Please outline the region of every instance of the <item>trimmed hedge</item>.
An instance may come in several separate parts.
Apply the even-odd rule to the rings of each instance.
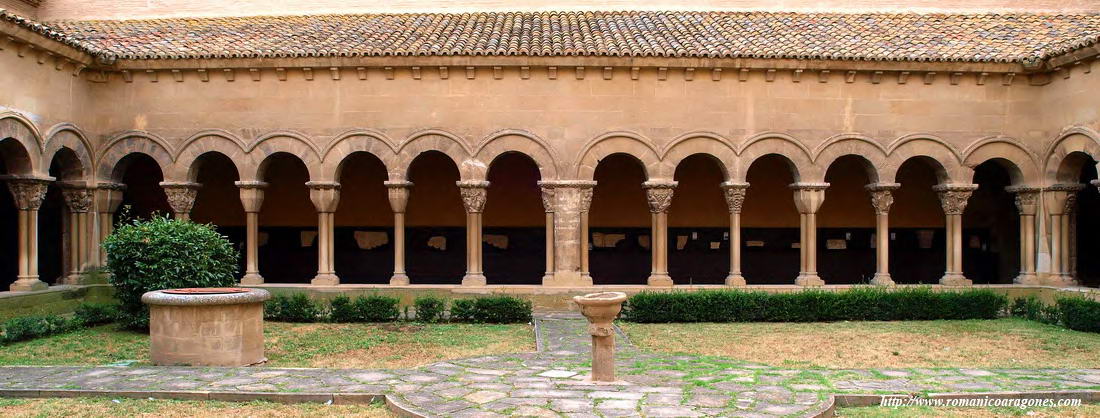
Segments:
[[[623,319],[635,322],[661,323],[674,322],[796,322],[922,320],[949,319],[992,319],[998,317],[1007,305],[1007,297],[988,290],[936,291],[926,287],[904,288],[889,290],[876,287],[859,287],[845,292],[830,292],[818,290],[807,290],[789,293],[772,293],[760,291],[708,290],[689,292],[643,292],[630,297],[624,307]]]
[[[3,333],[0,337],[0,343],[8,344],[63,333],[82,328],[113,322],[118,318],[118,310],[115,305],[105,304],[82,303],[76,309],[74,315],[71,319],[58,315],[36,315],[9,319],[3,323]]]
[[[416,321],[428,323],[438,322],[442,320],[447,307],[447,300],[445,299],[433,296],[421,296],[414,299],[414,305]]]
[[[385,322],[397,320],[401,313],[398,308],[399,302],[397,298],[374,295],[368,297],[360,296],[353,300],[346,296],[337,296],[330,301],[329,320],[333,322]]]
[[[450,320],[454,322],[487,323],[523,323],[530,322],[532,318],[532,305],[530,301],[510,296],[489,296],[472,299],[459,299],[451,301]]]
[[[1059,318],[1065,327],[1074,330],[1088,332],[1100,332],[1100,302],[1095,301],[1079,297],[1066,297],[1058,300],[1055,306],[1059,314]]]
[[[266,302],[264,308],[264,318],[268,320],[288,322],[315,322],[324,319],[322,315],[324,312],[320,303],[310,298],[305,293],[297,293],[292,296],[278,295]]]

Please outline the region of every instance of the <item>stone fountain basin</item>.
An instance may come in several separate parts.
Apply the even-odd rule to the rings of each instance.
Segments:
[[[143,294],[142,301],[150,307],[150,359],[156,365],[222,366],[245,366],[264,362],[263,331],[263,302],[271,298],[270,292],[262,289],[228,288],[196,288],[151,291]]]
[[[627,299],[627,295],[622,292],[602,292],[598,293],[594,293],[581,296],[574,296],[573,301],[583,307],[593,307],[608,306],[620,304]]]

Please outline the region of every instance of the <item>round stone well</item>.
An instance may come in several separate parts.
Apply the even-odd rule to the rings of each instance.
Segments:
[[[262,289],[230,288],[192,288],[188,289],[172,289],[147,292],[142,297],[142,301],[150,307],[150,360],[157,365],[224,366],[245,366],[265,362],[263,334],[263,302],[271,298],[270,293]]]

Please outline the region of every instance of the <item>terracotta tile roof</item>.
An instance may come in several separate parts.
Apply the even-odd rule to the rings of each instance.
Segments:
[[[150,59],[262,57],[481,55],[763,58],[924,61],[1019,62],[1058,54],[1100,41],[1100,13],[1059,15],[1043,14],[932,14],[744,12],[608,12],[516,12],[445,14],[366,14],[152,19],[148,20],[25,22],[41,32],[113,59]]]

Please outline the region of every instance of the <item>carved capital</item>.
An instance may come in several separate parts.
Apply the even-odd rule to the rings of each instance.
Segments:
[[[546,190],[550,190],[551,203],[551,211],[556,213],[587,212],[590,207],[593,189],[596,185],[596,181],[554,180],[548,181],[539,181],[538,184],[544,191],[543,195],[544,199],[547,197]]]
[[[326,181],[310,181],[305,183],[310,191],[310,198],[316,209],[319,213],[331,213],[336,211],[339,201],[340,184],[336,182]]]
[[[651,213],[663,213],[667,211],[671,203],[675,188],[679,183],[675,181],[647,181],[642,184],[646,192],[647,199]]]
[[[240,197],[245,213],[256,213],[260,211],[264,198],[264,192],[269,183],[259,181],[238,181],[234,183],[239,189]]]
[[[961,215],[965,210],[969,199],[978,186],[973,184],[941,184],[933,187],[939,196],[941,203],[941,207],[946,215]]]
[[[123,193],[126,189],[126,185],[121,183],[102,182],[97,184],[95,191],[95,203],[97,212],[104,213],[115,213],[123,200]]]
[[[823,203],[825,195],[825,190],[829,187],[830,183],[794,183],[789,185],[789,188],[793,190],[795,203],[796,207],[800,214],[815,214]]]
[[[160,185],[165,192],[169,204],[174,212],[178,214],[189,214],[194,204],[198,191],[201,187],[200,183],[177,182],[161,182]]]
[[[1084,188],[1084,184],[1055,184],[1044,189],[1045,202],[1047,211],[1052,215],[1064,215],[1072,213],[1076,206],[1076,201],[1077,193]]]
[[[72,213],[87,213],[93,205],[94,189],[88,188],[81,185],[64,185],[61,190],[66,205]]]
[[[892,194],[892,190],[897,190],[901,185],[897,183],[877,183],[864,186],[869,193],[871,198],[871,203],[877,215],[883,215],[888,214],[894,201]]]
[[[550,187],[542,186],[540,187],[541,193],[541,200],[544,208],[544,212],[549,213],[554,213],[554,188]]]
[[[1015,195],[1015,203],[1018,210],[1021,215],[1035,215],[1037,212],[1041,188],[1037,187],[1017,186],[1010,186],[1005,188],[1006,191]]]
[[[12,194],[15,204],[19,210],[28,210],[37,211],[40,207],[46,195],[48,185],[53,179],[11,176],[7,176],[3,178],[7,181],[9,190]]]
[[[460,189],[460,193],[467,213],[479,213],[483,211],[486,200],[489,182],[485,181],[458,181],[456,183]]]
[[[750,185],[749,183],[722,182],[720,186],[723,192],[729,212],[735,214],[741,213],[747,190]]]
[[[410,191],[413,185],[413,183],[409,181],[385,181],[384,184],[387,187],[388,197],[392,211],[396,213],[404,213],[406,209]]]

